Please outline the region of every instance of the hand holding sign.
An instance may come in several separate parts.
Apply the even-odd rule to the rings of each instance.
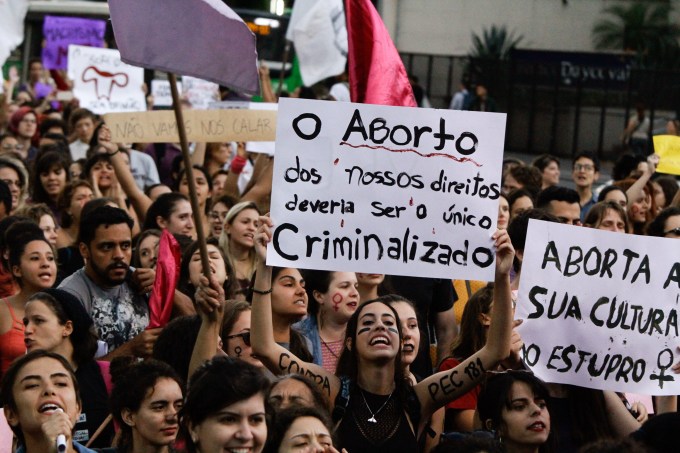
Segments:
[[[351,268],[359,272],[374,272],[425,277],[493,280],[495,255],[492,236],[498,215],[499,182],[503,144],[505,116],[500,114],[427,109],[417,109],[282,98],[279,105],[271,210],[277,224],[273,230],[268,259],[270,265],[335,270]]]
[[[653,139],[655,153],[659,155],[661,159],[658,170],[661,173],[680,175],[680,137],[673,135],[656,135]]]
[[[258,228],[255,237],[255,248],[258,259],[262,264],[266,263],[267,253],[267,247],[271,240],[272,236],[271,230],[273,227],[273,223],[268,214],[264,216],[260,216],[258,223]]]
[[[652,154],[647,157],[647,165],[645,169],[645,173],[649,175],[649,177],[653,176],[653,175],[656,171],[658,164],[659,166],[660,159],[659,155],[655,154]]]
[[[517,330],[517,327],[523,323],[523,319],[517,319],[513,321],[513,328],[511,338],[510,356],[501,364],[509,369],[516,369],[522,366],[521,356],[521,351],[524,345],[524,343],[520,334]]]
[[[496,269],[497,275],[508,275],[512,266],[513,260],[515,255],[515,251],[508,234],[506,230],[497,230],[492,237],[495,241],[496,253]]]

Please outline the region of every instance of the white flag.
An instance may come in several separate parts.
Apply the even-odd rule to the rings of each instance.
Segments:
[[[0,0],[0,66],[4,65],[11,52],[24,41],[24,21],[28,8],[28,0]]]
[[[340,74],[344,71],[346,63],[348,46],[343,4],[342,0],[305,0],[296,2],[288,28],[286,37],[293,42],[299,60],[301,75],[305,85],[310,86],[328,77]]]

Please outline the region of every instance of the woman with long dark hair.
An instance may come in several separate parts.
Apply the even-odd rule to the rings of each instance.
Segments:
[[[48,205],[53,212],[56,218],[61,222],[61,214],[58,208],[58,201],[61,195],[70,179],[70,175],[69,170],[70,162],[69,158],[56,151],[51,151],[44,154],[40,155],[35,163],[30,189],[31,189],[31,202],[36,203],[44,203]]]
[[[480,420],[484,429],[495,433],[495,437],[502,443],[505,453],[545,453],[550,451],[551,429],[551,420],[548,408],[549,392],[545,384],[528,371],[510,371],[491,375],[482,387],[479,397],[477,408]]]
[[[357,278],[354,272],[337,272],[329,271],[310,270],[304,271],[305,287],[308,297],[308,316],[295,326],[312,344],[312,352],[315,364],[320,365],[329,372],[335,372],[337,361],[342,350],[347,322],[359,305],[359,296]]]
[[[8,258],[7,263],[14,280],[20,289],[18,293],[3,299],[0,303],[0,376],[4,373],[12,361],[26,352],[26,346],[24,342],[24,333],[25,327],[23,322],[26,304],[32,295],[53,286],[57,276],[57,267],[53,249],[38,226],[32,222],[20,221],[11,226],[6,232],[8,251]]]
[[[115,445],[117,453],[170,453],[179,431],[179,412],[183,404],[183,383],[171,366],[163,362],[152,359],[148,359],[142,362],[136,362],[130,356],[114,360],[111,369],[114,387],[110,399],[113,418],[120,428]]]
[[[378,300],[365,303],[357,309],[348,322],[344,346],[335,375],[314,364],[303,361],[276,343],[272,332],[271,299],[271,267],[266,265],[266,248],[271,238],[272,220],[261,216],[255,242],[259,258],[253,292],[253,317],[251,336],[254,352],[273,373],[298,372],[312,377],[334,403],[336,418],[339,422],[337,432],[341,446],[349,451],[364,451],[368,448],[381,448],[386,451],[401,452],[417,451],[420,421],[427,419],[440,407],[459,396],[479,382],[487,369],[491,369],[509,354],[512,325],[512,312],[509,276],[514,252],[506,232],[498,231],[492,235],[497,249],[495,299],[493,319],[486,345],[479,351],[451,371],[438,373],[414,385],[405,377],[401,356],[403,336],[398,314],[392,307]]]
[[[74,371],[81,389],[82,405],[81,411],[84,415],[75,427],[79,435],[79,439],[85,442],[89,441],[108,416],[108,392],[110,388],[110,377],[107,362],[98,362],[94,359],[98,344],[92,320],[78,299],[66,291],[58,289],[46,289],[33,295],[27,302],[24,320],[25,328],[25,340],[28,351],[44,350],[59,354],[67,360]],[[113,437],[113,426],[108,424],[93,443],[94,447],[108,447]]]
[[[198,241],[194,241],[186,249],[182,257],[180,268],[180,272],[177,289],[193,300],[198,287],[200,278],[203,274]],[[227,299],[231,299],[236,291],[236,285],[234,273],[224,255],[219,247],[216,238],[208,238],[206,243],[211,270],[211,273],[222,287],[225,293]]]
[[[57,452],[56,444],[59,437],[64,436],[64,453],[95,453],[95,451],[84,447],[74,440],[74,435],[81,409],[81,402],[78,381],[68,361],[60,355],[39,349],[17,359],[8,370],[2,381],[0,392],[0,402],[8,422],[18,441],[19,447],[16,453],[34,453]]]
[[[187,433],[187,450],[191,453],[216,453],[226,451],[247,451],[251,453],[262,453],[267,436],[267,429],[265,409],[265,394],[269,384],[267,379],[258,368],[241,360],[227,357],[220,357],[209,361],[200,366],[191,377],[184,406],[182,412],[182,424]]]

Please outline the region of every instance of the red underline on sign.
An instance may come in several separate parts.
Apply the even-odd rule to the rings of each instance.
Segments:
[[[444,153],[430,153],[424,154],[414,149],[394,149],[383,146],[359,145],[354,145],[344,141],[340,141],[340,145],[348,146],[356,149],[357,148],[382,149],[390,152],[397,153],[412,152],[422,157],[430,158],[431,157],[442,157],[450,159],[460,163],[469,162],[473,164],[478,167],[482,167],[483,165],[478,163],[474,160],[470,158],[466,157],[460,158]]]

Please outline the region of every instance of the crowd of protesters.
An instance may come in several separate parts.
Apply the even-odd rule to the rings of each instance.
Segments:
[[[505,159],[496,233],[496,276],[494,282],[464,281],[274,267],[266,266],[266,252],[274,220],[268,217],[274,156],[249,152],[245,143],[195,144],[191,157],[200,213],[194,213],[178,143],[111,143],[111,133],[100,117],[72,102],[62,105],[36,96],[31,84],[46,77],[39,60],[31,61],[31,80],[1,100],[0,127],[0,401],[18,452],[57,452],[56,442],[63,436],[65,451],[168,452],[357,452],[382,450],[386,452],[669,452],[680,421],[675,397],[658,398],[648,405],[614,392],[545,383],[526,370],[520,354],[522,343],[514,317],[529,218],[631,234],[680,238],[680,195],[675,177],[657,175],[658,156],[627,152],[617,159],[610,182],[600,181],[600,162],[593,152],[575,154],[570,167],[573,190],[560,184],[561,159],[545,154],[530,162]],[[172,320],[163,327],[150,328],[149,297],[154,290],[160,243],[169,232],[181,247],[179,282],[172,294]],[[196,234],[197,221],[205,227],[211,278],[204,277]],[[332,99],[342,86],[323,93],[305,87],[292,96]],[[12,442],[11,434],[1,436],[0,452]],[[271,86],[265,67],[259,72],[264,86]],[[264,100],[277,102],[269,89]],[[456,105],[467,102],[462,92]]]

